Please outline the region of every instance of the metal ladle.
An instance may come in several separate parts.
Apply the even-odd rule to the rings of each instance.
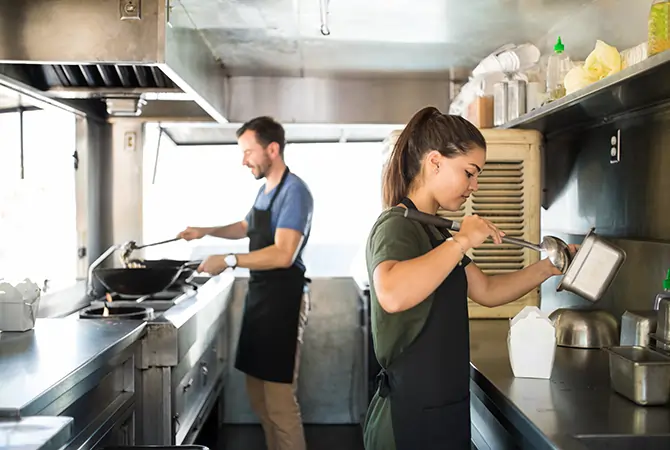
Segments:
[[[524,240],[503,236],[502,242],[531,249],[541,253],[545,252],[551,263],[564,274],[571,261],[571,256],[568,245],[562,240],[553,236],[545,236],[539,245],[528,242]],[[426,224],[430,224],[440,228],[446,228],[455,231],[460,231],[461,224],[455,221],[434,215],[424,213],[416,210],[406,209],[404,213],[404,217]]]

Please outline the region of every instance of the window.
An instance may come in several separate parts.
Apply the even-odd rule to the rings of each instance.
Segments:
[[[381,210],[381,143],[339,143],[335,144],[289,144],[285,151],[287,166],[308,184],[314,199],[314,213],[310,240],[304,252],[308,276],[349,276],[351,264],[364,244],[370,229]],[[241,165],[242,155],[237,145],[201,146],[176,146],[167,139],[162,139],[156,169],[155,184],[153,180],[156,151],[156,137],[148,127],[144,157],[144,241],[148,243],[171,238],[187,226],[207,226],[224,225],[242,219],[250,209],[263,180],[255,180],[247,168]],[[189,243],[181,242],[146,249],[145,258],[201,259],[210,254],[248,251],[248,240],[230,241],[210,237]]]
[[[0,278],[11,280],[29,278],[42,287],[47,279],[50,291],[70,286],[76,282],[77,255],[75,179],[72,154],[75,148],[75,119],[72,114],[56,110],[33,110],[23,112],[24,140],[23,163],[24,178],[21,178],[20,114],[16,112],[0,114],[0,237]]]

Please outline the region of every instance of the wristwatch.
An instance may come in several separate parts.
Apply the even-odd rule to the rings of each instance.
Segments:
[[[235,269],[237,265],[237,258],[235,254],[229,254],[224,257],[224,261],[229,268]]]

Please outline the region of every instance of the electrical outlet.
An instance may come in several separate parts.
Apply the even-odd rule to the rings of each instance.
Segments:
[[[610,141],[610,163],[615,164],[620,162],[621,154],[621,130],[617,129],[615,134],[612,135]]]
[[[141,0],[119,0],[120,20],[141,20]]]

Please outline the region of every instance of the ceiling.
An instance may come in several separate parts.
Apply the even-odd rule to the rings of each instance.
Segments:
[[[232,76],[382,76],[441,77],[452,67],[473,67],[484,57],[505,43],[535,42],[542,39],[553,24],[565,19],[591,1],[584,0],[327,0],[330,36],[323,36],[320,31],[320,0],[180,0],[195,27],[201,30],[208,44]]]

